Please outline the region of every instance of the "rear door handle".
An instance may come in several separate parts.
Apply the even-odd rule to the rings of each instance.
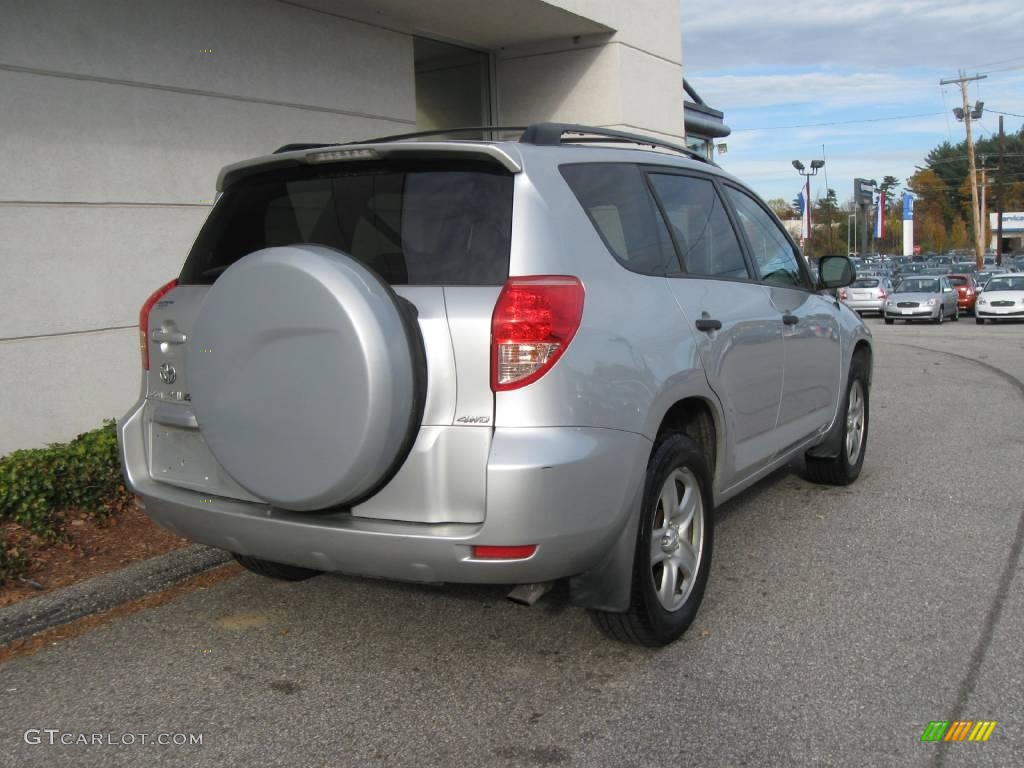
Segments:
[[[796,325],[799,321],[799,317],[792,314],[788,313],[783,314],[782,318],[784,325]]]
[[[702,318],[695,321],[695,325],[698,330],[704,332],[708,332],[722,329],[722,323],[718,320],[707,318]]]
[[[182,344],[187,341],[187,337],[184,333],[169,331],[165,331],[157,329],[150,332],[150,338],[155,342],[161,343]]]

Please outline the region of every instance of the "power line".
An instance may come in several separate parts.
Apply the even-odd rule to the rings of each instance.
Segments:
[[[986,64],[968,67],[968,69],[982,70],[988,67],[998,66],[1004,64],[1024,60],[1024,56],[1018,56],[1002,60],[988,63]]]
[[[929,113],[922,113],[887,117],[841,121],[800,124],[733,129],[732,133],[755,131],[781,130],[808,127],[819,127],[865,123],[871,123],[922,117],[937,116],[945,113],[941,112],[931,112]]]
[[[989,112],[990,111],[996,114],[1021,118],[1024,118],[1024,115],[996,110],[989,108]]]

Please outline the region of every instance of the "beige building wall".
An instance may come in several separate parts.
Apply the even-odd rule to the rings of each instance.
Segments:
[[[126,411],[137,396],[140,376],[136,325],[139,306],[154,289],[175,276],[212,202],[217,171],[224,165],[297,141],[339,141],[416,130],[414,35],[480,49],[492,56],[493,117],[503,123],[561,120],[652,131],[675,137],[682,133],[681,61],[678,0],[519,2],[496,5],[468,0],[175,0],[0,0],[0,343],[0,454],[74,436]]]

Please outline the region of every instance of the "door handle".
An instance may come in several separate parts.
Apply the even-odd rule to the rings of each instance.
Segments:
[[[791,314],[787,312],[782,316],[782,320],[785,325],[796,325],[799,321],[799,317],[795,315]]]
[[[708,332],[722,329],[722,323],[718,320],[707,318],[702,318],[695,321],[695,325],[698,330],[704,332]]]
[[[187,337],[184,333],[155,329],[150,334],[150,338],[155,342],[161,343],[182,344],[187,341]]]

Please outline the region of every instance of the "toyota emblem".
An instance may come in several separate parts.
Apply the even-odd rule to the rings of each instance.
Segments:
[[[170,363],[164,363],[160,366],[159,373],[160,378],[165,384],[170,385],[174,383],[176,379],[176,370]]]

